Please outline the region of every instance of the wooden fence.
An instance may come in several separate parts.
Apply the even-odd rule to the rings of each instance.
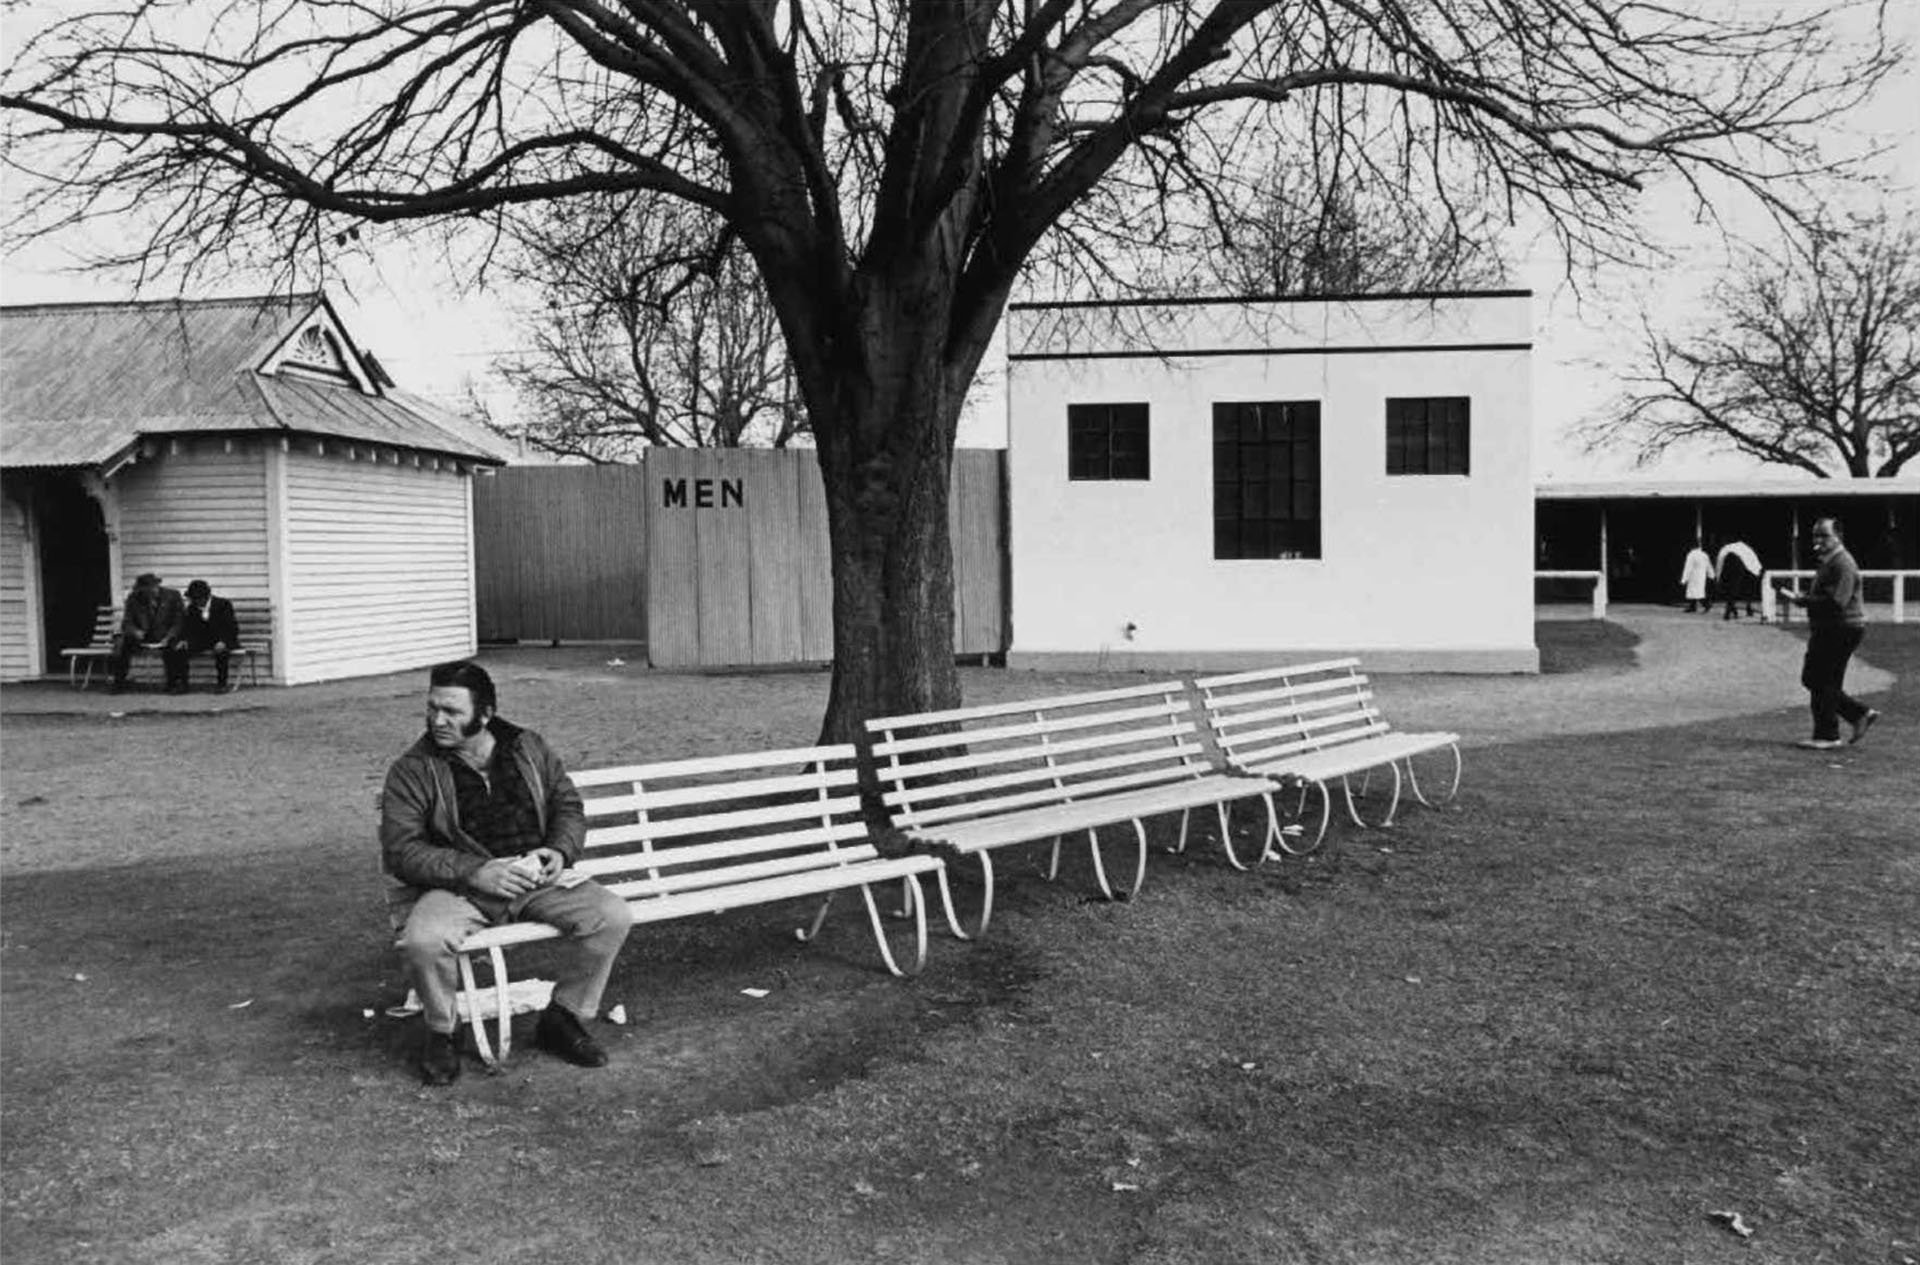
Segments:
[[[642,466],[510,466],[473,483],[477,629],[481,640],[645,641],[647,636],[645,596],[646,546],[644,500],[647,473]]]
[[[649,659],[658,667],[762,665],[826,661],[832,657],[832,590],[824,491],[815,455],[810,451],[657,449],[647,454]],[[1007,642],[1003,458],[999,451],[965,450],[954,453],[950,502],[955,598],[955,652],[964,656],[1002,653]]]
[[[593,467],[510,466],[476,484],[475,514],[478,620],[483,640],[646,640],[651,664],[671,668],[793,664],[830,661],[832,592],[824,491],[813,451],[654,449],[642,464]],[[1004,462],[998,450],[961,450],[954,455],[949,513],[954,561],[956,655],[1003,653],[1008,642]]]

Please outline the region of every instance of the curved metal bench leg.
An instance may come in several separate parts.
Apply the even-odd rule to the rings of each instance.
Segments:
[[[507,989],[508,985],[503,953],[497,945],[489,948],[490,961],[493,968],[499,1042],[498,1056],[489,1040],[479,1003],[480,993],[472,966],[471,954],[463,953],[458,956],[461,984],[468,1003],[468,1019],[478,1055],[489,1068],[498,1068],[503,1064],[510,1050],[511,1018]]]
[[[1251,863],[1243,862],[1236,851],[1230,821],[1231,803],[1224,801],[1216,805],[1223,847],[1228,863],[1235,869],[1244,872],[1263,862],[1270,853],[1271,839],[1279,830],[1270,794],[1260,796],[1265,804],[1267,817],[1267,832],[1262,834],[1259,847],[1260,851]]]
[[[1450,782],[1445,792],[1431,798],[1421,789],[1413,761],[1410,755],[1405,762],[1409,787],[1416,800],[1427,807],[1436,807],[1450,802],[1456,797],[1463,770],[1462,757],[1457,743],[1450,743],[1447,749],[1451,752],[1453,768]]]
[[[1386,828],[1392,825],[1401,794],[1402,779],[1398,762],[1390,762],[1384,767],[1392,773],[1393,788],[1386,812],[1377,823],[1370,823],[1377,828]],[[1350,777],[1343,775],[1341,779],[1348,813],[1356,825],[1366,828],[1370,825],[1358,813]],[[1371,776],[1371,768],[1363,776],[1363,788],[1365,778]]]
[[[1107,878],[1100,850],[1097,829],[1088,829],[1086,833],[1096,882],[1102,896],[1109,901],[1114,899],[1113,890]]]
[[[1188,845],[1188,837],[1191,808],[1182,808],[1181,813],[1179,834],[1176,844],[1165,850],[1176,855],[1184,854]]]
[[[991,917],[994,879],[990,853],[983,851],[976,854],[982,870],[982,905],[978,923],[971,932],[964,928],[954,901],[947,871],[956,858],[951,858],[939,870],[935,871],[944,914],[951,934],[959,940],[972,940],[984,934]]]
[[[809,927],[805,928],[796,928],[795,935],[801,943],[810,943],[816,939],[833,902],[836,892],[828,892],[822,902]],[[871,906],[871,897],[868,902]]]
[[[1299,808],[1293,815],[1297,818],[1304,816],[1307,795],[1310,789],[1318,789],[1322,807],[1319,827],[1311,843],[1303,847],[1288,844],[1289,832],[1303,836],[1305,830],[1300,827],[1281,827],[1271,795],[1266,796],[1269,816],[1268,848],[1277,847],[1287,855],[1302,856],[1310,854],[1320,847],[1329,829],[1331,816],[1331,792],[1324,781],[1303,781],[1299,785],[1301,801]]]
[[[1062,848],[1064,840],[1064,835],[1056,835],[1053,840],[1050,851],[1049,860],[1042,873],[1046,881],[1051,882],[1057,879]],[[982,858],[987,854],[981,853]]]
[[[1132,899],[1143,886],[1146,875],[1148,855],[1148,842],[1147,833],[1142,819],[1136,817],[1132,822],[1137,840],[1136,863],[1133,880],[1126,893],[1127,899]]]
[[[889,972],[896,976],[918,974],[924,967],[927,949],[927,936],[924,899],[916,877],[909,875],[903,881],[905,892],[903,898],[917,916],[915,921],[916,949],[912,966],[904,969],[898,964],[887,937],[881,913],[869,884],[861,884],[861,891],[882,958]]]

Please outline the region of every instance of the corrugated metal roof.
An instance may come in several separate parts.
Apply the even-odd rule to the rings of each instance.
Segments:
[[[450,432],[400,402],[362,394],[352,387],[281,374],[269,378],[254,371],[272,349],[326,301],[313,293],[218,300],[112,304],[34,305],[0,309],[0,466],[91,466],[109,459],[139,435],[251,431],[298,432],[388,444],[489,461],[500,457]]]

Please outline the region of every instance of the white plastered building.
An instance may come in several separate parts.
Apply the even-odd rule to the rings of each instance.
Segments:
[[[1220,669],[1355,652],[1377,671],[1535,672],[1529,293],[1521,291],[1125,304],[1025,304],[1009,308],[1008,464],[1011,667]]]

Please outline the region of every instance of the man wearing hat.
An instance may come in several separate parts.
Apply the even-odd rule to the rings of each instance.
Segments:
[[[112,692],[119,693],[125,690],[132,654],[142,649],[157,646],[161,649],[169,692],[179,692],[185,689],[187,656],[184,650],[176,650],[173,645],[179,637],[184,605],[180,591],[163,586],[158,575],[144,572],[137,579],[124,604],[122,621],[111,662],[113,677]]]
[[[181,622],[178,644],[187,654],[210,653],[214,660],[217,692],[226,693],[231,689],[228,683],[230,653],[240,646],[237,620],[231,600],[214,595],[205,579],[194,579],[185,590],[186,606]],[[187,673],[183,657],[180,673],[180,686],[183,691],[187,684]]]

